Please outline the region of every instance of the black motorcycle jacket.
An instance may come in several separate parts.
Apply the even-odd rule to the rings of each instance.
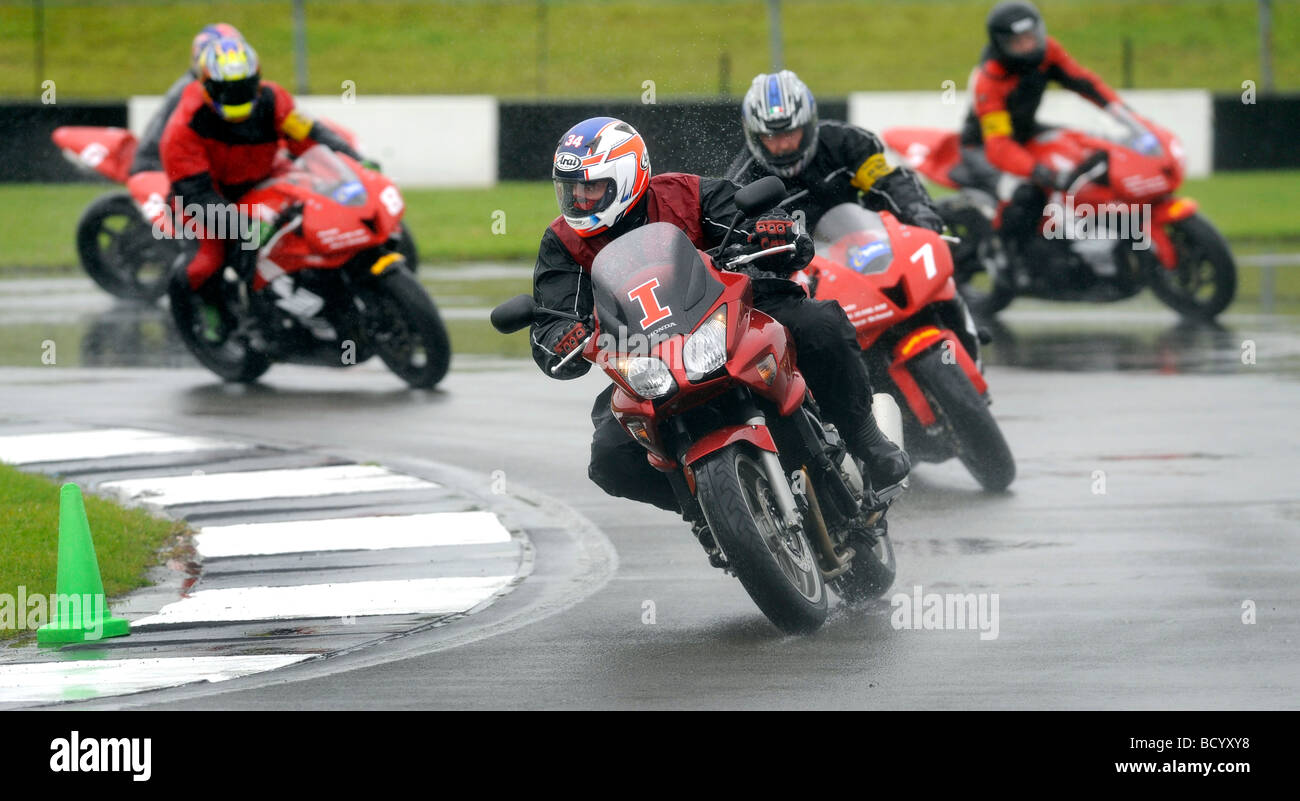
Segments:
[[[836,205],[848,202],[859,202],[872,211],[889,210],[904,223],[940,230],[941,221],[929,195],[911,171],[901,167],[892,167],[885,161],[883,144],[873,133],[844,122],[825,120],[819,123],[817,149],[811,162],[798,175],[783,179],[791,193],[791,200],[782,206],[790,212],[803,211],[808,231],[812,231],[823,214]],[[726,177],[742,186],[770,174],[746,148],[738,154],[727,171]]]
[[[699,250],[719,245],[737,211],[732,198],[739,187],[729,181],[679,173],[666,173],[652,177],[644,197],[621,220],[605,233],[589,238],[579,237],[560,216],[555,219],[542,237],[534,273],[533,294],[538,306],[588,317],[592,314],[594,303],[590,273],[592,262],[601,249],[619,236],[649,222],[669,222],[682,229]],[[534,361],[549,375],[563,379],[575,378],[586,373],[591,364],[583,359],[574,357],[558,375],[549,370],[563,359],[554,352],[556,345],[574,323],[561,319],[554,319],[533,325],[530,331]],[[737,233],[736,237],[743,241],[744,233]]]

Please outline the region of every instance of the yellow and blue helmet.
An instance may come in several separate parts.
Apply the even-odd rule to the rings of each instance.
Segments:
[[[253,48],[241,39],[222,37],[210,42],[200,55],[200,72],[199,76],[209,104],[222,118],[230,122],[239,122],[251,116],[260,88],[260,66],[257,55]]]
[[[227,23],[216,23],[205,26],[192,40],[191,53],[191,71],[196,78],[201,74],[201,57],[206,47],[214,41],[221,38],[230,38],[245,41],[243,36],[234,26]]]

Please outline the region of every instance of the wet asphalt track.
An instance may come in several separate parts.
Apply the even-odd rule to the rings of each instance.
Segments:
[[[461,358],[439,392],[411,392],[377,366],[342,371],[278,366],[251,390],[223,386],[199,368],[143,369],[138,365],[187,365],[188,359],[164,333],[157,312],[107,308],[107,301],[56,315],[60,348],[77,338],[82,362],[126,367],[0,367],[0,410],[9,418],[133,425],[310,444],[380,460],[435,459],[562,498],[602,530],[618,554],[612,580],[576,605],[551,604],[549,616],[492,636],[471,629],[455,642],[419,637],[319,672],[294,668],[266,677],[130,699],[168,709],[365,708],[1297,708],[1300,698],[1300,320],[1230,316],[1220,331],[1180,327],[1172,314],[1140,302],[1100,308],[1019,304],[1007,316],[988,362],[994,409],[1018,459],[1019,476],[1007,494],[986,496],[956,462],[916,468],[911,489],[891,514],[900,569],[893,592],[998,594],[998,637],[981,640],[979,630],[894,630],[889,597],[865,609],[836,612],[823,630],[807,638],[784,637],[764,619],[736,581],[710,568],[685,526],[666,513],[606,497],[585,478],[590,401],[603,384],[595,374],[574,382],[549,381],[528,362]],[[503,617],[579,575],[600,576],[558,539],[538,544],[531,591],[514,593],[488,612]],[[24,364],[38,364],[45,311],[16,303],[0,310],[0,336]],[[1257,364],[1241,363],[1244,340],[1254,341]],[[1255,604],[1255,624],[1242,623],[1247,600]]]

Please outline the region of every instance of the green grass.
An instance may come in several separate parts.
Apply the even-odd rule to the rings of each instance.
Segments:
[[[546,182],[505,182],[492,189],[442,190],[407,189],[402,192],[407,204],[405,220],[415,233],[422,259],[440,261],[507,260],[533,260],[542,233],[558,213],[553,188]],[[80,184],[0,184],[0,267],[25,266],[73,266],[78,263],[74,239],[77,222],[84,208],[99,195],[124,190],[105,182]],[[501,230],[499,219],[504,221],[504,233],[494,233]]]
[[[722,59],[729,60],[729,94],[743,93],[751,76],[769,67],[766,0],[522,0],[427,2],[308,2],[306,12],[310,91],[338,93],[344,80],[355,81],[357,93],[485,93],[508,97],[640,97],[646,80],[654,80],[659,98],[718,95]],[[221,19],[237,25],[260,52],[264,75],[294,88],[291,5],[287,0],[163,3],[158,0],[46,0],[45,5],[45,67],[38,71],[34,56],[35,17],[32,3],[10,0],[0,7],[0,96],[37,98],[41,80],[55,80],[59,99],[108,98],[163,92],[188,60],[190,38],[203,25]],[[948,79],[963,87],[983,43],[983,20],[992,0],[783,0],[784,62],[802,75],[817,92],[829,98],[856,90],[935,89]],[[1134,85],[1139,88],[1199,87],[1240,92],[1242,80],[1258,78],[1256,0],[1040,0],[1050,30],[1082,61],[1115,85],[1122,81],[1121,40],[1132,39]],[[1278,89],[1300,88],[1300,2],[1274,0],[1274,74]]]
[[[1300,171],[1276,171],[1272,172],[1221,172],[1207,178],[1187,180],[1178,193],[1197,199],[1205,215],[1235,244],[1260,243],[1300,245],[1300,215]]]
[[[59,485],[45,477],[23,473],[9,466],[0,465],[0,507],[3,511],[3,521],[0,525],[0,594],[16,599],[19,586],[25,586],[27,596],[53,594],[56,590],[57,544],[59,509]],[[147,584],[144,571],[158,561],[158,552],[171,536],[185,531],[184,523],[158,519],[138,510],[125,509],[104,499],[87,495],[84,501],[106,594],[114,597]],[[0,640],[11,639],[30,632],[0,628]]]
[[[407,204],[406,218],[419,244],[422,262],[534,260],[541,235],[557,213],[552,186],[544,182],[505,182],[492,189],[470,190],[411,189],[403,191]],[[1208,178],[1187,181],[1181,193],[1196,198],[1204,211],[1236,248],[1300,248],[1300,223],[1296,222],[1295,209],[1300,208],[1300,171],[1265,172],[1220,173]],[[106,184],[0,184],[0,266],[72,267],[77,264],[73,238],[80,211],[99,194],[119,190]]]

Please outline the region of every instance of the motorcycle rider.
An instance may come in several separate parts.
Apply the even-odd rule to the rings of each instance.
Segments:
[[[166,124],[179,102],[184,89],[200,74],[200,56],[207,45],[219,38],[231,38],[243,41],[243,35],[233,26],[226,23],[215,23],[204,27],[192,40],[190,65],[188,70],[171,85],[164,96],[161,106],[151,118],[140,138],[129,174],[163,170],[159,148]]]
[[[731,181],[678,173],[652,175],[645,141],[629,124],[603,116],[577,124],[564,134],[554,154],[553,177],[561,215],[551,223],[541,240],[534,276],[534,300],[543,307],[591,318],[594,296],[589,273],[596,253],[619,236],[649,222],[667,221],[682,229],[698,249],[719,246],[736,212],[732,197],[740,187]],[[754,283],[755,306],[786,325],[798,346],[798,364],[827,418],[836,424],[853,454],[864,460],[877,487],[895,483],[907,476],[908,457],[881,433],[871,412],[871,389],[852,326],[838,303],[811,300],[787,275],[806,266],[812,255],[811,239],[796,232],[791,216],[778,210],[761,215],[748,241],[763,248],[796,243],[796,253],[768,257]],[[647,502],[671,511],[683,513],[666,475],[648,464],[645,452],[614,418],[610,407],[613,385],[597,396],[591,413],[594,426],[589,477],[609,494]],[[557,320],[534,323],[530,332],[534,359],[543,372],[563,380],[585,375],[591,363],[578,357],[551,372],[591,334],[588,323]],[[697,537],[709,548],[712,541],[703,520],[692,520]]]
[[[981,149],[991,167],[1026,180],[1013,191],[1009,205],[1003,210],[1000,234],[1005,245],[1021,263],[1047,262],[1045,244],[1037,234],[1036,224],[1041,217],[1050,191],[1067,189],[1087,164],[1061,170],[1038,160],[1025,146],[1035,138],[1050,134],[1053,129],[1034,119],[1048,83],[1054,81],[1102,108],[1130,131],[1135,149],[1147,154],[1159,148],[1157,139],[1097,75],[1078,64],[1055,39],[1047,35],[1044,19],[1032,3],[1015,0],[996,4],[986,19],[988,41],[972,79],[973,105],[964,125],[961,140],[964,148]]]
[[[246,248],[252,253],[269,233],[268,221],[253,219],[252,211],[237,206],[240,196],[273,173],[277,153],[284,146],[295,157],[318,143],[363,162],[363,158],[340,135],[296,109],[293,97],[276,83],[262,80],[256,51],[242,39],[221,36],[208,44],[200,55],[200,77],[184,87],[179,104],[166,125],[159,151],[178,208],[197,204],[215,217],[241,221],[224,239],[215,238],[219,232],[204,231],[198,251],[185,267],[203,325],[202,337],[211,342],[222,342],[231,323],[220,301],[220,283],[213,279],[227,260],[227,243],[239,239],[241,231],[251,231],[254,239]]]
[[[883,144],[873,133],[841,121],[819,120],[814,96],[793,71],[784,70],[774,74],[756,75],[741,104],[746,147],[736,156],[725,175],[742,186],[770,174],[781,177],[794,194],[783,207],[803,212],[808,230],[812,230],[822,215],[834,205],[860,201],[870,210],[888,209],[903,222],[940,232],[944,224],[925,189],[909,169],[891,167],[885,160]]]

